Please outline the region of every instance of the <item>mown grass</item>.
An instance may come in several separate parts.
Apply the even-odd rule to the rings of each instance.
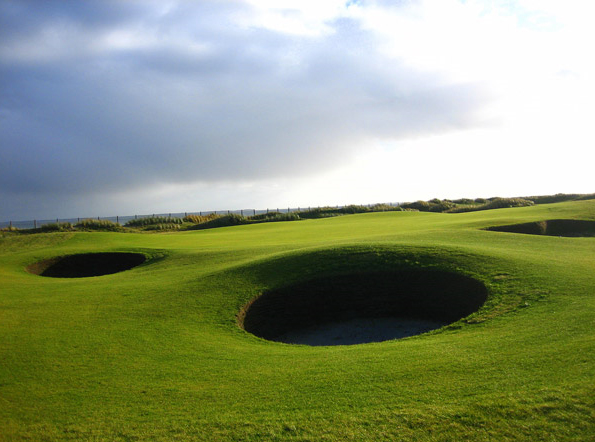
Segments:
[[[158,235],[66,231],[29,235],[10,235],[0,238],[0,440],[93,441],[191,441],[319,441],[468,440],[491,441],[586,441],[595,435],[595,297],[595,238],[565,238],[487,231],[486,227],[555,219],[595,220],[595,201],[578,201],[467,213],[380,212],[289,223],[264,223]],[[402,340],[343,347],[309,347],[267,342],[239,329],[235,319],[242,306],[261,292],[302,280],[342,272],[395,267],[441,269],[466,274],[482,281],[490,291],[488,302],[475,314],[441,330]],[[60,255],[104,251],[141,252],[149,257],[145,264],[125,272],[93,278],[55,279],[28,274],[24,267],[36,261]]]

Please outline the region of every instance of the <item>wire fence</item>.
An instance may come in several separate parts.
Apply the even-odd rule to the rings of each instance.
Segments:
[[[323,207],[321,206],[313,206],[309,207],[281,207],[262,209],[246,209],[185,212],[158,213],[138,215],[115,216],[99,217],[101,216],[93,217],[62,218],[49,219],[10,221],[0,221],[0,228],[12,228],[25,229],[38,228],[44,225],[56,223],[67,223],[76,224],[83,220],[88,219],[106,220],[124,225],[129,221],[136,219],[155,217],[164,217],[183,218],[189,215],[203,215],[216,214],[220,215],[235,214],[245,216],[253,216],[272,212],[287,213],[297,213]],[[346,207],[338,205],[336,206],[323,206],[339,209]],[[401,203],[391,203],[383,203],[390,206],[397,206]],[[365,204],[364,207],[370,207],[375,206],[372,204]]]

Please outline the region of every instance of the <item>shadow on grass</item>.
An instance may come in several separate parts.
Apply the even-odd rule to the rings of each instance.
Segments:
[[[139,265],[145,262],[146,256],[140,253],[129,253],[107,252],[105,253],[93,253],[69,255],[52,258],[35,263],[27,267],[27,271],[34,274],[42,276],[58,278],[74,278],[98,276],[116,273],[130,269]]]
[[[485,230],[491,231],[539,235],[571,237],[595,237],[595,221],[583,220],[557,219],[555,220],[549,220],[534,222],[510,225],[490,227]]]

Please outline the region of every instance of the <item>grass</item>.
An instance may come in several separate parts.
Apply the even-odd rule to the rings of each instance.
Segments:
[[[591,441],[595,432],[595,280],[595,239],[530,235],[482,230],[489,227],[559,219],[595,220],[595,200],[453,214],[418,212],[378,212],[286,223],[261,223],[206,230],[169,232],[161,234],[59,231],[27,235],[4,234],[0,239],[0,440],[69,441],[383,441],[404,440],[427,441]],[[490,291],[488,301],[478,312],[438,331],[402,340],[343,347],[311,347],[268,342],[238,328],[236,316],[245,304],[264,291],[328,275],[393,268],[455,271],[482,281]],[[25,266],[56,256],[94,252],[141,252],[149,259],[133,270],[92,278],[46,278],[28,273]]]

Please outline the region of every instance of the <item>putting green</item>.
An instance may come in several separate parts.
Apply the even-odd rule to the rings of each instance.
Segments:
[[[325,441],[590,440],[595,432],[595,239],[490,231],[486,228],[559,220],[595,221],[595,200],[456,214],[391,212],[172,233],[54,233],[27,235],[6,234],[0,238],[0,440],[93,441],[233,441]],[[408,281],[386,277],[408,273],[466,277],[486,288],[488,298],[464,318],[451,317],[447,326],[418,336],[360,345],[312,346],[274,342],[241,329],[249,305],[265,293],[286,294],[288,289],[318,282],[333,285],[339,277],[347,287],[359,284],[371,296],[382,291],[379,285],[407,287]],[[26,271],[28,266],[58,257],[91,253],[135,253],[147,257],[146,263],[122,272],[82,278],[46,278]],[[386,275],[367,286],[364,279],[351,280],[352,275]],[[341,291],[330,294],[329,302],[341,297]]]

